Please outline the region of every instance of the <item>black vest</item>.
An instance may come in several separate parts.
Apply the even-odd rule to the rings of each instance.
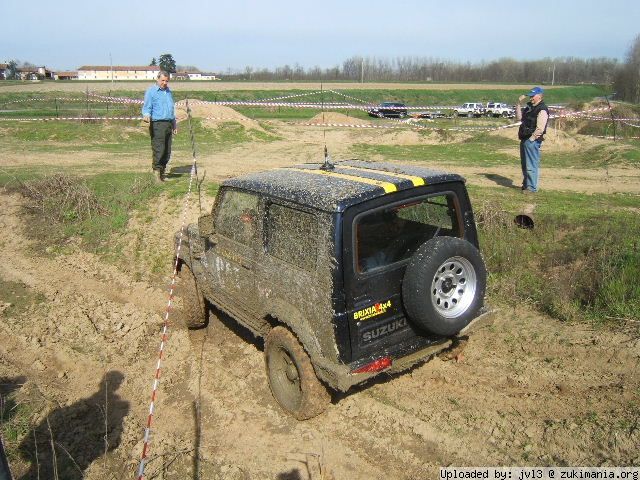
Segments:
[[[538,105],[534,106],[529,102],[522,113],[522,122],[519,128],[518,134],[519,140],[524,140],[530,138],[533,133],[536,129],[537,119],[538,113],[543,110],[549,115],[549,110],[543,100]],[[544,140],[544,135],[546,132],[546,126],[539,140]]]

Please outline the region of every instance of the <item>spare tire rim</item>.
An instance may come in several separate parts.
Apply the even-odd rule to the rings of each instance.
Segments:
[[[448,259],[439,266],[434,276],[431,289],[431,300],[434,307],[440,315],[446,318],[456,318],[465,313],[473,301],[477,287],[477,280],[475,268],[466,258],[456,256]]]

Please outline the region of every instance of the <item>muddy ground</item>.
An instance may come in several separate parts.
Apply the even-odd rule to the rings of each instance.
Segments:
[[[325,414],[301,423],[283,414],[272,399],[264,372],[262,344],[215,310],[207,330],[191,331],[170,319],[147,472],[147,478],[278,479],[420,479],[437,477],[439,465],[640,465],[640,338],[582,324],[563,323],[533,312],[524,305],[511,305],[498,310],[493,325],[474,334],[462,356],[452,362],[436,358],[400,376],[385,376],[367,387],[336,396]],[[135,215],[120,242],[127,245],[117,266],[70,243],[60,255],[40,250],[25,236],[25,219],[20,196],[2,191],[0,219],[0,279],[19,297],[30,299],[22,311],[7,303],[0,305],[0,375],[6,392],[12,385],[20,406],[32,406],[31,423],[45,425],[48,412],[54,438],[63,438],[78,468],[89,479],[133,478],[141,454],[171,269],[172,232],[179,228],[184,199],[164,199],[151,207],[151,218]],[[206,171],[207,179],[220,180],[239,173],[321,159],[325,139],[334,158],[341,158],[353,143],[414,143],[430,141],[406,131],[377,131],[299,127],[276,124],[279,141],[264,143],[257,142],[198,158],[201,172]],[[589,193],[640,192],[640,172],[636,169],[543,169],[541,188]],[[117,169],[147,171],[149,152],[130,155],[99,153],[42,154],[7,153],[1,165],[55,165],[58,169],[91,163],[95,172]],[[454,169],[477,185],[519,185],[519,168],[515,150],[513,168],[462,167]],[[551,136],[545,148],[569,148],[565,140]],[[192,198],[186,217],[194,222],[198,215],[197,203]],[[150,270],[158,260],[166,272],[161,281]],[[190,164],[189,156],[174,155],[173,167]],[[18,473],[27,472],[28,463],[15,460]],[[28,437],[23,440],[23,452],[32,448]],[[109,446],[102,444],[105,423]]]

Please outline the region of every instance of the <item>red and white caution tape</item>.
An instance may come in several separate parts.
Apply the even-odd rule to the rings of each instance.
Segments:
[[[143,104],[145,101],[138,99],[134,99],[127,97],[117,97],[101,95],[94,93],[89,92],[88,95],[95,98],[108,102],[113,103],[122,103],[139,104]]]
[[[42,122],[51,121],[92,121],[115,120],[141,121],[143,117],[122,117],[117,117],[43,117],[21,118],[10,118],[0,117],[0,121],[44,121]]]
[[[143,449],[137,476],[138,480],[144,479],[144,471],[149,452],[152,425],[161,371],[161,365],[164,355],[164,351],[168,338],[168,332],[169,318],[172,308],[180,255],[181,250],[186,227],[186,219],[192,188],[193,180],[196,174],[196,159],[195,155],[191,169],[188,188],[183,206],[182,218],[176,253],[176,258],[169,288],[168,302],[165,311],[163,327],[162,332],[152,390],[150,405],[143,440]]]

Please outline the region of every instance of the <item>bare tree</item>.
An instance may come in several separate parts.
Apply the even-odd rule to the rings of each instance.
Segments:
[[[640,35],[637,35],[628,51],[624,66],[620,69],[615,78],[614,85],[619,98],[635,103],[640,103]]]

